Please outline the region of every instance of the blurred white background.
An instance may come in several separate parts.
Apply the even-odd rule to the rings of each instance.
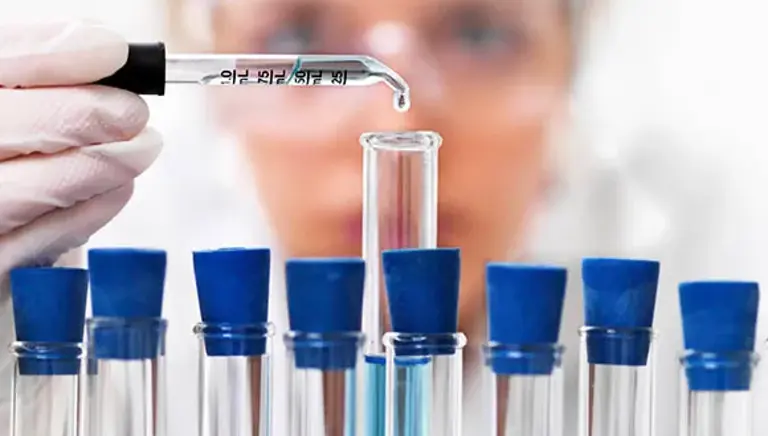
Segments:
[[[660,292],[669,296],[658,310],[657,323],[664,336],[662,365],[673,371],[674,361],[668,356],[680,349],[675,284],[681,280],[708,278],[733,278],[758,280],[768,287],[768,110],[768,55],[763,47],[768,38],[768,2],[761,0],[595,0],[595,3],[612,3],[607,34],[593,35],[597,42],[582,75],[575,107],[584,142],[568,158],[584,171],[567,183],[584,185],[557,199],[535,237],[540,256],[579,256],[617,252],[634,256],[652,255],[662,260],[664,279]],[[153,124],[166,135],[167,148],[158,165],[138,181],[135,199],[118,220],[138,220],[142,240],[131,243],[163,246],[163,232],[153,230],[158,222],[174,218],[146,212],[157,205],[156,192],[166,185],[174,193],[183,192],[183,183],[205,183],[208,162],[200,157],[211,156],[210,145],[184,132],[186,125],[204,120],[200,114],[190,122],[183,99],[177,101],[152,99]],[[0,22],[78,18],[94,18],[116,28],[133,41],[167,39],[166,7],[162,0],[3,0]],[[676,395],[661,395],[659,419],[668,422],[673,415]],[[759,338],[768,336],[768,304],[763,306]],[[112,239],[108,227],[95,241]],[[600,209],[599,219],[590,213]]]

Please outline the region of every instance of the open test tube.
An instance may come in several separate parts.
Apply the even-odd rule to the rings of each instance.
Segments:
[[[115,87],[146,95],[163,95],[167,84],[290,86],[368,86],[383,83],[392,89],[395,110],[406,111],[410,108],[410,90],[405,81],[394,71],[376,59],[369,56],[345,55],[276,55],[257,54],[237,55],[211,54],[167,54],[163,43],[148,44],[130,44],[127,63],[113,75],[101,80],[98,84]]]
[[[579,416],[580,420],[580,436],[651,436],[653,432],[654,414],[655,353],[653,348],[654,332],[652,328],[659,273],[659,263],[654,261],[611,259],[584,259],[582,267],[586,327],[581,328]]]
[[[458,331],[458,307],[460,264],[459,249],[406,249],[385,251],[382,256],[392,330],[383,336],[386,352],[386,436],[459,436],[462,428],[462,380],[463,348],[466,344],[466,337]]]
[[[680,436],[751,436],[753,432],[753,407],[752,384],[754,369],[760,359],[754,350],[759,299],[759,284],[750,282],[692,282],[681,284],[679,290],[684,340],[686,351],[681,359]]]
[[[162,436],[166,434],[165,422],[166,416],[165,368],[164,364],[166,321],[161,318],[167,255],[163,250],[116,249],[91,249],[88,254],[93,318],[87,320],[87,365],[85,409],[87,427],[85,436]]]
[[[194,252],[194,265],[201,320],[194,330],[200,342],[199,430],[201,436],[271,436],[271,347],[272,325],[267,321],[269,297],[270,253],[269,249],[241,249],[237,248]]]
[[[435,248],[437,244],[437,211],[438,151],[443,139],[435,132],[383,132],[362,134],[360,142],[364,150],[363,211],[363,254],[367,268],[364,298],[363,329],[366,338],[365,351],[365,382],[366,386],[365,413],[366,436],[383,436],[385,425],[385,357],[382,343],[385,321],[381,306],[383,285],[381,270],[381,254],[383,250],[405,248]]]
[[[12,384],[12,394],[11,430],[13,436],[77,436],[79,431],[79,393],[83,330],[84,326],[87,292],[87,273],[84,269],[62,268],[22,268],[11,271],[10,277],[15,326],[17,341],[11,345],[11,351],[15,358],[15,369]]]
[[[289,436],[367,436],[359,419],[361,405],[358,384],[361,366],[363,338],[361,331],[362,306],[365,275],[365,265],[363,259],[294,259],[286,262],[286,283],[290,330],[284,337],[289,363],[288,391],[290,396],[289,407]]]
[[[489,342],[484,346],[485,368],[485,391],[488,395],[486,407],[489,429],[484,435],[489,436],[563,436],[562,421],[563,394],[562,363],[563,347],[558,344],[567,276],[565,268],[544,266],[531,266],[516,264],[492,263],[487,266],[487,299],[489,322]]]

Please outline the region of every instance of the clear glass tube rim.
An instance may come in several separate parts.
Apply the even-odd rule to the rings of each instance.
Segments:
[[[372,132],[364,133],[360,138],[360,142],[363,147],[369,149],[378,150],[412,152],[426,152],[436,150],[440,148],[442,144],[442,137],[437,132],[429,131],[394,131],[390,132]]]
[[[360,348],[363,344],[366,336],[360,332],[330,332],[324,333],[292,331],[288,331],[283,335],[283,339],[286,345],[289,349],[298,348],[305,348],[309,347],[316,348],[326,348],[336,346],[347,346],[353,344]]]
[[[83,343],[60,342],[15,341],[9,345],[9,351],[11,355],[18,359],[53,360],[67,360],[78,359],[82,357],[84,352],[84,348]]]
[[[251,324],[219,323],[206,323],[202,322],[195,325],[193,329],[194,334],[201,338],[208,339],[232,339],[236,340],[243,339],[266,339],[274,336],[275,330],[274,324],[270,322]]]
[[[554,356],[559,359],[566,352],[566,347],[558,343],[548,344],[507,344],[496,342],[486,342],[482,348],[487,358],[492,354],[503,353],[507,358],[526,357],[539,355],[544,356]]]
[[[628,337],[640,335],[648,335],[652,341],[658,338],[659,332],[652,327],[608,327],[588,326],[584,326],[579,329],[579,334],[582,339],[584,339],[588,336],[593,333],[616,337]]]
[[[163,318],[123,318],[101,317],[94,317],[86,320],[86,325],[89,330],[102,329],[140,329],[155,328],[161,331],[165,331],[167,328],[167,320]]]
[[[383,335],[383,342],[386,348],[401,350],[427,350],[433,348],[440,348],[451,347],[455,349],[463,349],[467,344],[467,338],[462,332],[452,333],[436,333],[432,334],[388,332]]]
[[[725,367],[741,366],[746,363],[754,367],[760,363],[761,359],[760,353],[750,350],[742,350],[723,352],[715,352],[691,350],[686,350],[679,354],[680,364],[685,368],[693,366],[711,369],[719,369]],[[693,359],[697,360],[696,364],[692,365]]]

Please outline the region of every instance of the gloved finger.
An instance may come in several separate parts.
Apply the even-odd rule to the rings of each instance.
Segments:
[[[56,209],[65,209],[128,183],[149,167],[159,154],[162,142],[159,134],[148,128],[133,140],[72,149],[53,155],[35,154],[6,161],[0,164],[0,235],[18,228]]]
[[[100,229],[119,213],[129,200],[133,192],[133,181],[128,184],[107,192],[67,209],[55,210],[13,232],[0,237],[0,272],[6,272],[15,267],[46,265],[52,264],[64,253],[87,242],[91,235]]]
[[[149,118],[149,110],[143,99],[129,92],[101,86],[86,86],[82,87],[20,90],[0,90],[0,107],[4,115],[0,118],[0,161],[19,155],[35,153],[56,153],[69,148],[87,145],[129,140],[143,130]]]
[[[20,88],[73,85],[91,83],[112,74],[125,64],[128,54],[128,44],[120,35],[104,27],[83,22],[32,24],[13,24],[0,26],[0,87],[11,88]]]

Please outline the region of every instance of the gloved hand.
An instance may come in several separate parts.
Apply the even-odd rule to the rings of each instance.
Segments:
[[[133,180],[155,160],[161,148],[160,136],[145,127],[149,116],[146,104],[140,97],[124,91],[100,86],[82,86],[110,75],[126,62],[128,50],[127,43],[118,35],[95,25],[80,23],[0,26],[0,348],[13,341],[7,274],[13,267],[54,263],[63,253],[83,244],[122,209],[132,195]],[[7,354],[0,350],[0,399],[7,394],[6,377],[10,377]]]

